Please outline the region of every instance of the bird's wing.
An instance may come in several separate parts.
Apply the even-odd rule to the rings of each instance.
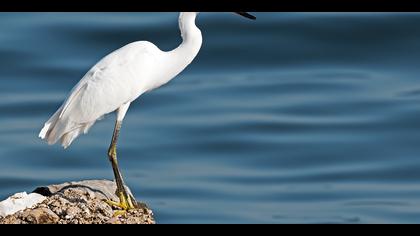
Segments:
[[[86,89],[87,83],[81,83],[76,86],[75,87],[71,92],[69,97],[68,97],[64,103],[63,107],[59,115],[59,118],[62,118],[63,115],[67,109],[70,104],[71,104],[75,97],[77,97],[82,91]]]
[[[82,123],[91,122],[110,112],[114,111],[122,105],[132,100],[133,94],[138,93],[138,77],[142,76],[138,71],[147,66],[149,61],[153,61],[153,56],[149,44],[138,44],[136,45],[128,45],[108,55],[91,68],[77,85],[73,89],[64,104],[59,117],[62,118],[67,116],[75,123]]]
[[[116,59],[116,53],[114,52],[105,57],[101,60],[87,72],[84,76],[74,87],[70,92],[67,98],[64,102],[62,106],[63,106],[59,115],[59,118],[62,118],[64,114],[67,110],[69,106],[69,105],[73,103],[75,98],[79,96],[83,90],[85,90],[89,81],[90,80],[96,76],[97,68],[100,67],[106,67],[106,65],[112,64],[111,62]]]

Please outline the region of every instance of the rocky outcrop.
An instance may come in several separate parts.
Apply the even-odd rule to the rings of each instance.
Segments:
[[[118,201],[117,197],[114,193],[116,187],[114,182],[106,180],[88,180],[90,181],[73,182],[37,188],[34,192],[43,195],[46,199],[32,207],[6,216],[0,219],[0,224],[155,224],[152,211],[143,203],[138,203],[138,208],[127,212],[122,215],[114,215],[118,209],[112,207],[103,200],[108,199]]]

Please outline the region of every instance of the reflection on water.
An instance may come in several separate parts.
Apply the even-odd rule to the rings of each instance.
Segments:
[[[200,13],[197,24],[203,32],[204,42],[201,52],[193,64],[167,86],[143,96],[130,108],[123,127],[120,140],[120,163],[127,182],[137,197],[146,202],[154,209],[158,223],[198,222],[247,223],[367,223],[378,222],[412,223],[420,221],[420,145],[420,66],[420,14],[292,13],[256,13],[258,20],[254,22],[226,13]],[[58,146],[48,146],[36,137],[42,125],[60,105],[72,87],[95,62],[108,53],[132,41],[145,39],[154,42],[163,50],[174,48],[180,43],[176,13],[0,13],[0,36],[0,110],[0,197],[4,198],[17,191],[30,191],[39,185],[84,179],[112,178],[112,171],[105,155],[112,134],[113,114],[97,123],[87,135],[80,137],[66,152]]]

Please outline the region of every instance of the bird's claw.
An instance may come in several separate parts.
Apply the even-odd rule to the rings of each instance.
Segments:
[[[128,210],[137,208],[136,207],[136,205],[134,205],[130,196],[131,195],[125,194],[122,192],[118,193],[120,201],[119,203],[111,200],[106,200],[104,201],[112,207],[113,206],[121,209],[114,212],[114,217],[121,215],[125,215],[126,214]]]

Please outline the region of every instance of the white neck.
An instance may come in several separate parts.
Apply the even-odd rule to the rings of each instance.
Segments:
[[[201,33],[201,32],[197,27],[195,24],[195,20],[198,13],[194,12],[181,12],[179,18],[179,27],[181,32],[181,36],[183,40],[183,44],[190,43],[193,41],[195,41],[201,45],[202,38]]]
[[[168,52],[168,54],[172,63],[171,63],[175,76],[183,70],[191,63],[198,53],[201,47],[202,43],[202,36],[200,31],[195,24],[195,20],[198,13],[194,12],[181,12],[179,18],[179,27],[181,32],[182,42],[177,48],[173,50]]]

